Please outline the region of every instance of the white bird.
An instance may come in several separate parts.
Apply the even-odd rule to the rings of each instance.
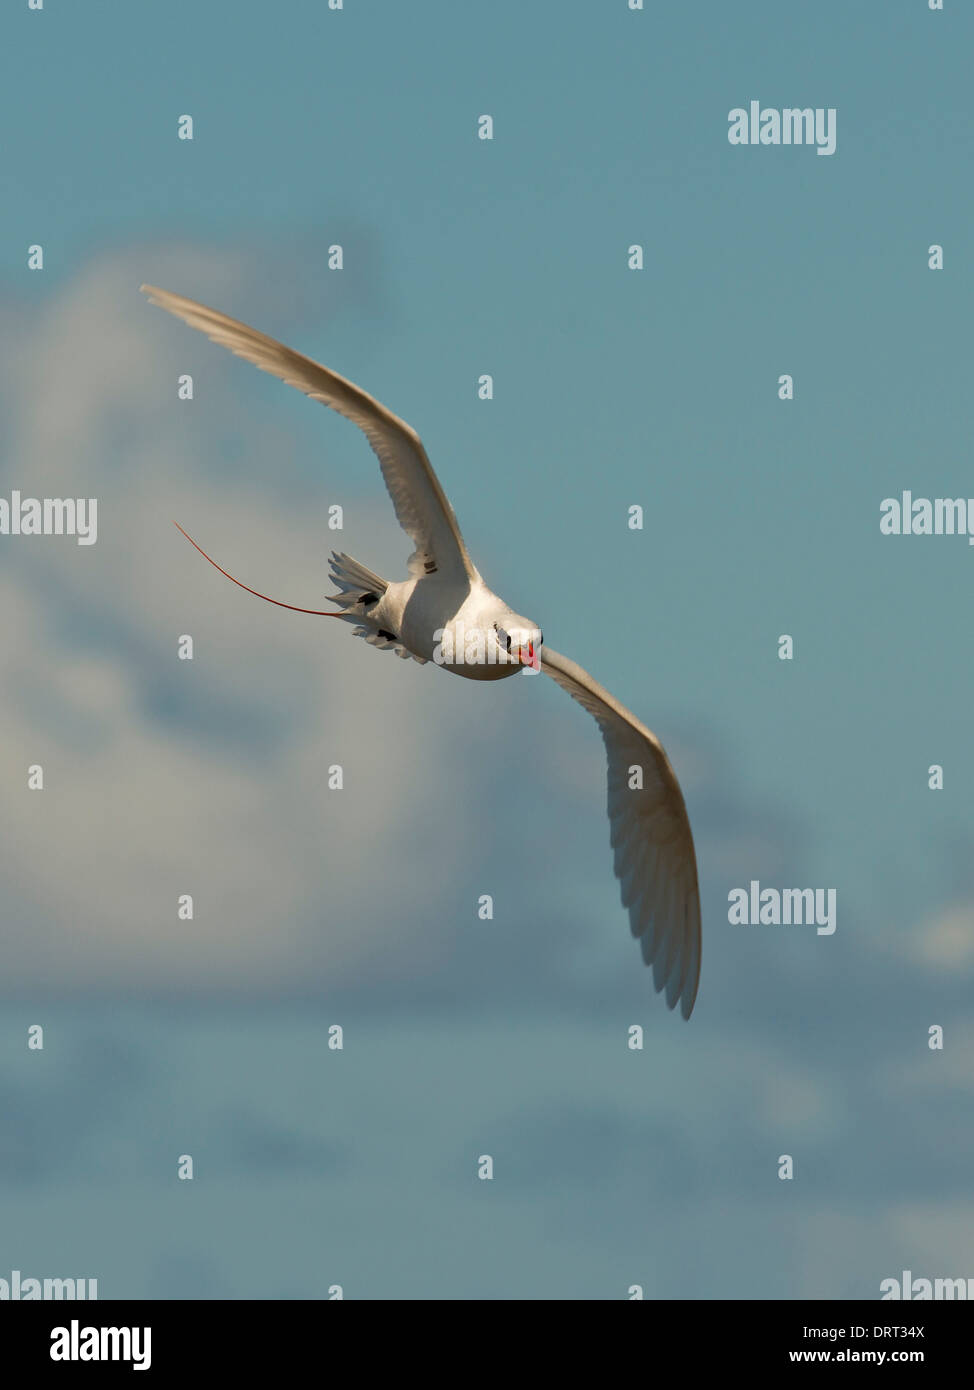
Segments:
[[[400,525],[415,544],[404,582],[388,582],[344,554],[332,554],[331,573],[339,588],[337,617],[355,624],[355,633],[371,644],[423,663],[430,660],[470,679],[496,679],[539,667],[595,717],[602,732],[608,759],[608,804],[615,873],[621,883],[621,895],[645,963],[652,966],[655,987],[671,1009],[680,1001],[683,1017],[689,1018],[697,994],[701,955],[699,886],[691,828],[677,777],[657,737],[580,666],[546,646],[539,627],[516,613],[486,586],[468,553],[453,512],[416,431],[347,379],[246,325],[197,302],[144,284],[149,299],[239,356],[330,407],[358,425],[375,452]]]

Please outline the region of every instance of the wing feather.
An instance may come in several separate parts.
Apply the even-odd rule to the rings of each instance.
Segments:
[[[628,910],[632,935],[639,939],[644,962],[652,968],[655,989],[666,992],[666,1004],[672,1009],[679,1001],[684,1018],[690,1017],[698,990],[701,950],[701,928],[699,886],[692,834],[679,782],[657,737],[582,668],[545,645],[540,650],[542,669],[596,718],[602,733],[608,761],[608,811],[615,872],[620,881],[622,902]],[[630,770],[635,765],[642,769],[642,788],[630,788]]]
[[[197,302],[155,287],[143,285],[140,289],[156,304],[254,365],[340,413],[363,431],[377,456],[398,522],[417,547],[408,564],[411,575],[439,570],[458,579],[477,577],[452,510],[416,431],[352,382],[241,322]]]

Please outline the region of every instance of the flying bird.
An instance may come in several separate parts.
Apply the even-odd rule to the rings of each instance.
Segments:
[[[478,680],[500,679],[529,669],[546,673],[596,719],[604,739],[608,763],[608,806],[615,873],[644,962],[652,967],[655,989],[689,1019],[697,994],[701,955],[699,886],[691,828],[677,777],[656,735],[578,665],[545,645],[540,627],[514,611],[484,583],[468,552],[453,511],[417,433],[378,401],[346,379],[241,322],[182,296],[143,284],[142,291],[156,304],[244,359],[346,417],[362,429],[377,457],[398,521],[415,546],[403,582],[389,582],[345,554],[333,553],[329,568],[339,591],[332,599],[338,611],[309,610],[268,598],[279,606],[346,620],[371,645],[423,663],[433,660],[455,674]],[[226,577],[261,598],[268,599],[217,566]],[[208,561],[217,563],[187,536]]]

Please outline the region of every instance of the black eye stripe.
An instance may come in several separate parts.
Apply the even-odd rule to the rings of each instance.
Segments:
[[[505,631],[496,621],[492,626],[498,637],[504,641],[508,654],[512,649],[513,636]],[[529,632],[521,632],[518,639],[521,646],[531,641]],[[537,638],[533,639],[538,646],[542,645],[544,640],[542,631],[538,630]]]

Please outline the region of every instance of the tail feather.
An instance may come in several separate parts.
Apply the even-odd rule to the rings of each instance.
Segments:
[[[343,553],[333,552],[330,561],[331,576],[341,592],[329,599],[343,609],[351,609],[360,605],[364,595],[374,595],[375,599],[380,599],[388,587],[388,582],[351,557]]]
[[[411,659],[425,665],[425,658],[415,656],[382,627],[383,620],[376,616],[378,604],[389,586],[388,582],[346,554],[333,552],[330,561],[331,576],[341,591],[330,599],[341,611],[341,616],[345,621],[356,624],[353,635],[363,638],[371,645],[381,650],[393,651],[403,659]]]

